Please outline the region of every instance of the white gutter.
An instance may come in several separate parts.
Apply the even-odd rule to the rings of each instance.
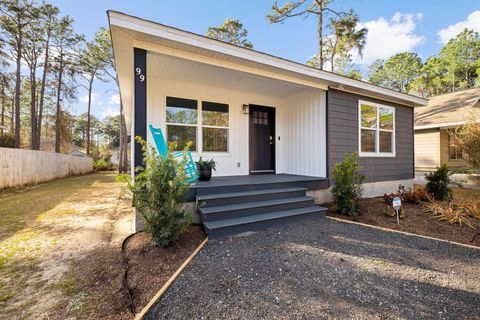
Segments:
[[[450,122],[434,124],[419,126],[414,126],[414,130],[432,129],[437,128],[451,127],[463,125],[468,123],[470,122],[464,121],[457,121],[455,122]],[[476,121],[473,122],[476,123],[480,123],[480,119]]]

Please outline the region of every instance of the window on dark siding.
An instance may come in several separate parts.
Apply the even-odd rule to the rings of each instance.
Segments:
[[[360,156],[388,156],[395,155],[395,108],[365,101],[359,101],[359,148]]]

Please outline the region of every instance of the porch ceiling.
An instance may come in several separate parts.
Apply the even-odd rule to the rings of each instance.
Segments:
[[[284,81],[254,75],[244,72],[192,61],[171,56],[149,52],[147,61],[149,78],[156,77],[203,84],[233,90],[266,95],[273,96],[277,98],[284,98],[309,87]]]

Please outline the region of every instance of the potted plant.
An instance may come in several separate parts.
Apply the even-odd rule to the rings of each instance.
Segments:
[[[197,169],[199,176],[199,181],[210,181],[212,173],[212,169],[216,171],[216,161],[213,160],[215,159],[205,160],[207,161],[202,160],[202,157],[200,157],[199,161],[196,162]]]

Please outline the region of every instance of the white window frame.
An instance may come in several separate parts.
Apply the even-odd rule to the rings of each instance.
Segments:
[[[228,105],[228,127],[219,126],[203,125],[203,102],[214,102],[214,101],[192,97],[186,97],[182,95],[164,95],[165,109],[165,138],[168,144],[168,126],[171,125],[177,126],[196,127],[196,151],[190,151],[194,154],[202,155],[206,154],[221,155],[226,155],[230,154],[230,142],[231,110],[231,106],[229,103],[217,102],[219,103]],[[173,123],[167,122],[167,97],[179,98],[180,99],[195,100],[197,103],[197,122],[193,124]],[[228,130],[227,147],[227,151],[203,151],[203,128],[209,128],[226,129]]]
[[[462,161],[463,159],[463,150],[460,148],[461,155],[459,159],[458,156],[458,149],[455,150],[455,158],[451,158],[451,147],[452,149],[451,141],[452,137],[454,139],[458,139],[455,134],[456,133],[451,133],[447,131],[448,139],[448,157],[449,161],[455,162],[456,161]]]
[[[395,107],[385,105],[364,100],[359,100],[358,103],[358,152],[360,157],[396,157],[396,120]],[[376,128],[363,128],[361,118],[361,105],[367,105],[375,107],[377,111],[377,115]],[[361,152],[361,129],[376,131],[375,148],[376,152]],[[380,121],[379,112],[380,108],[391,110],[393,113],[393,130],[380,129]],[[392,132],[392,152],[380,152],[380,132]]]
[[[198,123],[200,131],[200,135],[202,151],[200,152],[203,154],[229,154],[230,152],[230,121],[231,115],[230,108],[230,104],[226,103],[219,102],[215,102],[210,100],[199,100],[200,102],[198,106],[199,108],[199,123]],[[214,103],[224,104],[228,106],[228,125],[227,127],[221,126],[203,125],[203,102],[207,102]],[[203,128],[205,128],[226,129],[228,131],[227,142],[227,151],[204,151],[203,148]]]

